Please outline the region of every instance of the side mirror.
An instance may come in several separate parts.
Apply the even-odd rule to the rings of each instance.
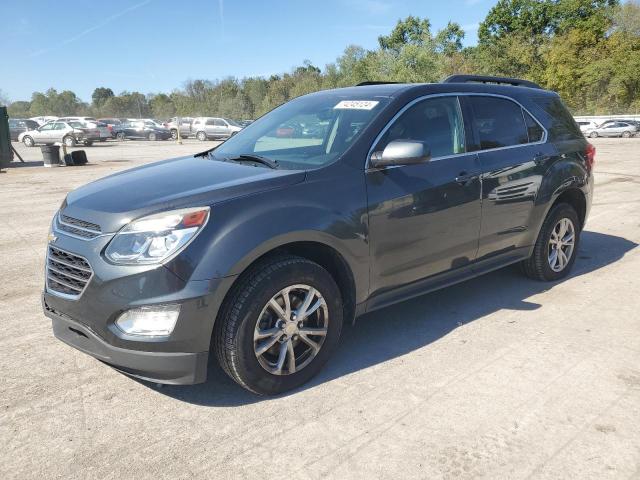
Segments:
[[[403,165],[409,165],[430,162],[431,156],[430,148],[425,142],[413,140],[394,140],[388,144],[382,152],[373,152],[370,159],[370,165],[375,168],[380,168],[388,166]]]
[[[427,144],[418,140],[394,140],[388,144],[382,152],[372,152],[370,161],[371,166],[377,168],[386,167],[394,165],[412,165],[418,163],[425,163],[431,160],[431,150]]]

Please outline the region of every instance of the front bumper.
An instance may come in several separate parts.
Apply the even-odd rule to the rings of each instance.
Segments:
[[[76,298],[67,298],[59,292],[49,289],[46,281],[43,296],[43,309],[46,316],[52,319],[55,336],[66,343],[107,363],[131,375],[160,383],[187,384],[203,382],[206,378],[206,366],[213,327],[220,305],[236,277],[232,276],[207,280],[186,281],[165,266],[115,266],[105,261],[101,253],[110,240],[112,235],[103,235],[89,241],[66,235],[55,229],[58,238],[50,246],[84,257],[90,264],[93,272],[83,292]],[[139,307],[166,304],[180,304],[180,312],[175,328],[168,337],[146,337],[127,335],[115,326],[116,319],[126,310]]]
[[[200,383],[206,380],[207,370],[208,352],[152,352],[138,351],[121,348],[111,345],[97,335],[87,326],[73,320],[61,313],[54,310],[43,301],[45,314],[52,319],[53,334],[61,341],[100,360],[129,375],[148,381],[171,384],[191,384]]]

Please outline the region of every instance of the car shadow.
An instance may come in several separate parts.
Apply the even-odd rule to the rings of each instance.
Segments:
[[[540,308],[539,304],[528,301],[531,296],[550,289],[560,282],[545,283],[529,279],[521,274],[517,267],[508,267],[444,289],[367,314],[359,318],[354,326],[345,324],[339,347],[324,369],[311,381],[298,389],[280,395],[284,397],[406,354],[440,339],[458,327],[482,318],[499,310],[531,311]],[[212,355],[209,362],[208,381],[202,384],[189,386],[161,386],[139,381],[163,394],[185,402],[205,406],[234,406],[259,402],[266,398],[251,394],[232,381],[220,368]],[[616,236],[584,230],[576,262],[570,278],[587,274],[620,260],[626,253],[638,246],[635,242]]]

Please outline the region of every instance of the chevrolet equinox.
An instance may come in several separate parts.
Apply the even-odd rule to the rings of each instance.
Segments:
[[[572,268],[592,199],[594,151],[556,93],[519,79],[457,75],[437,84],[388,84],[377,82],[305,95],[278,107],[214,149],[191,156],[149,164],[103,178],[69,193],[53,219],[47,249],[43,306],[57,338],[127,374],[156,383],[187,384],[205,382],[210,352],[235,382],[256,394],[275,394],[298,387],[316,375],[337,347],[343,323],[365,313],[518,262],[528,277],[551,282],[565,277]]]

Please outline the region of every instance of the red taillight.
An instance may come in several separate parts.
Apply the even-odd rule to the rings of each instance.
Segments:
[[[595,162],[595,158],[596,150],[595,146],[589,143],[587,146],[585,153],[587,166],[589,170],[592,170]]]

